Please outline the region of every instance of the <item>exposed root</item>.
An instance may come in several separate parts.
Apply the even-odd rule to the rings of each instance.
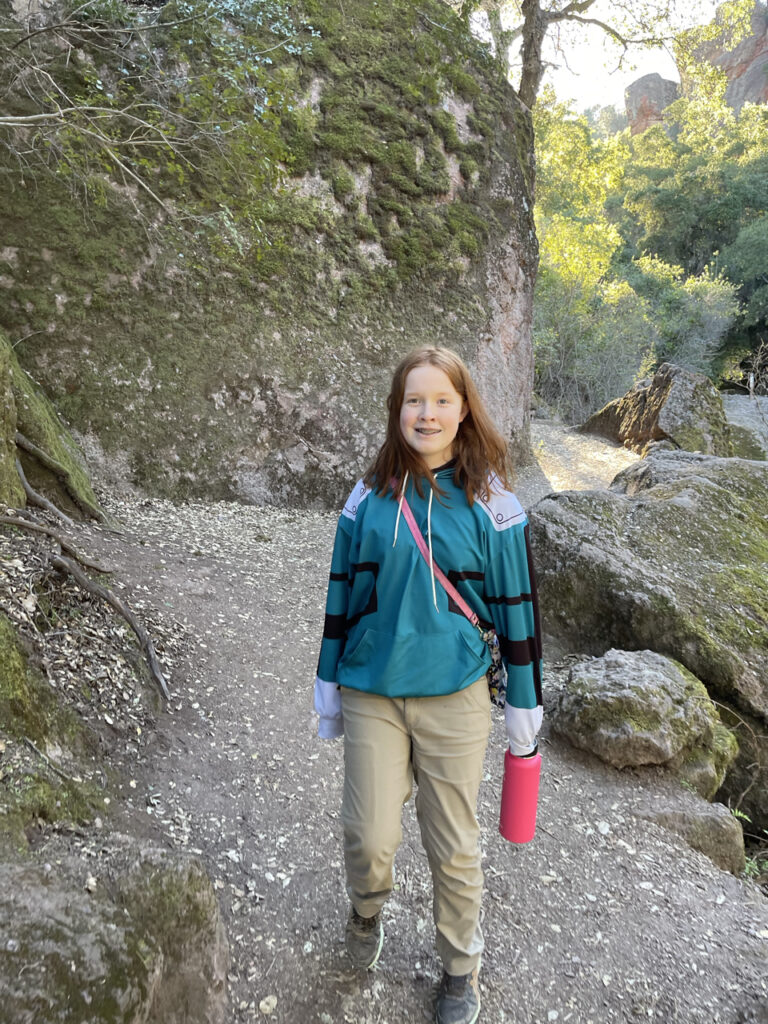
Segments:
[[[15,444],[38,460],[41,464],[55,474],[62,484],[70,497],[83,513],[101,522],[105,521],[104,513],[85,499],[79,496],[72,482],[69,470],[46,452],[31,441],[18,430],[15,435]]]
[[[170,695],[151,638],[132,612],[119,596],[89,578],[76,563],[60,554],[55,554],[50,557],[50,564],[59,571],[70,574],[83,589],[105,601],[121,615],[129,624],[138,638],[141,648],[146,657],[151,674],[163,698],[167,701]]]
[[[80,553],[69,540],[49,527],[25,518],[17,518],[6,515],[0,515],[0,523],[44,534],[52,538],[79,563],[85,567],[104,574],[109,574],[114,571]]]
[[[18,474],[28,500],[32,504],[38,507],[45,509],[70,526],[74,526],[74,522],[45,497],[33,489],[27,480],[19,459],[15,459],[15,463]]]

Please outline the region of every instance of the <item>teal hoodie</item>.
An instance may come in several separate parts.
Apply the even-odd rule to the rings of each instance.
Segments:
[[[426,697],[453,693],[466,687],[483,675],[491,663],[486,643],[438,582],[434,580],[390,491],[380,497],[359,481],[345,504],[336,530],[316,688],[328,690],[332,684],[391,697]],[[435,472],[443,497],[431,496],[427,483],[422,497],[411,480],[406,487],[406,497],[425,540],[430,536],[433,559],[484,624],[494,626],[508,674],[507,701],[511,708],[534,709],[541,705],[541,635],[526,516],[515,496],[494,481],[489,500],[477,499],[470,508],[463,489],[453,480],[454,468],[451,463]]]

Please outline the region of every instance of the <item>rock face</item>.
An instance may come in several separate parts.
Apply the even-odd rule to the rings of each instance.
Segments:
[[[621,398],[611,402],[588,419],[580,428],[583,432],[599,434],[643,454],[650,443],[663,441],[684,450],[724,456],[731,455],[730,433],[720,395],[707,377],[664,362],[650,381],[642,381]]]
[[[213,888],[201,865],[194,859],[136,843],[126,837],[112,836],[106,843],[108,853],[97,861],[57,858],[56,869],[31,863],[0,863],[0,914],[5,922],[0,970],[4,1019],[22,1024],[59,1024],[79,1020],[94,1024],[113,1024],[117,1021],[161,1021],[165,1024],[222,1024],[225,1020],[228,950]]]
[[[610,648],[649,649],[675,658],[706,685],[710,693],[768,722],[768,580],[764,569],[768,558],[768,464],[661,450],[617,476],[610,491],[564,492],[546,497],[529,512],[545,621],[550,630],[567,638],[579,649],[598,655]]]
[[[751,21],[752,34],[729,51],[716,44],[711,44],[700,49],[698,54],[724,70],[728,81],[725,94],[726,102],[738,112],[746,102],[759,103],[768,103],[768,7],[758,1],[755,5]]]
[[[646,815],[648,819],[681,836],[689,846],[708,857],[723,870],[738,876],[743,872],[745,865],[744,837],[742,829],[734,815],[721,803],[709,803],[691,798],[688,808],[656,806]]]
[[[711,799],[721,785],[727,768],[737,755],[737,742],[721,723],[717,711],[702,683],[678,663],[651,651],[630,652],[612,649],[601,657],[588,660],[573,667],[566,687],[560,695],[553,720],[554,728],[577,746],[593,753],[616,768],[653,764],[665,766],[687,782],[703,797]]]
[[[751,398],[743,395],[723,394],[722,399],[724,412],[727,418],[734,454],[743,458],[761,460],[768,460],[768,396],[755,396]]]
[[[655,124],[663,123],[663,110],[678,98],[680,86],[676,82],[662,78],[657,72],[640,77],[625,90],[625,107],[632,135],[639,134]]]
[[[307,5],[282,5],[310,16],[315,34],[298,60],[281,45],[271,55],[285,100],[279,134],[284,182],[271,193],[253,197],[254,184],[230,187],[230,162],[206,165],[206,182],[224,180],[228,231],[180,233],[167,223],[147,231],[116,181],[105,206],[92,204],[86,223],[63,185],[46,173],[34,187],[16,182],[0,194],[3,246],[0,250],[0,326],[24,341],[16,353],[78,436],[103,485],[133,484],[151,493],[181,499],[193,497],[338,507],[382,441],[386,396],[394,364],[412,347],[438,343],[457,349],[474,368],[492,412],[515,454],[527,449],[532,360],[529,324],[538,253],[533,221],[532,120],[507,82],[504,70],[442,1],[360,0],[344,9],[334,0]],[[77,44],[69,73],[120,75],[122,56],[81,51]],[[176,187],[158,167],[170,206],[184,205],[196,186]],[[222,204],[212,196],[200,218]]]

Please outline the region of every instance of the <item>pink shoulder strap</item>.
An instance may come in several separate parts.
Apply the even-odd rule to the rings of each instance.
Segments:
[[[467,603],[433,560],[432,565],[435,577],[473,626],[478,626],[479,622],[478,616],[473,612]],[[411,509],[403,494],[402,501],[402,513],[418,547],[421,554],[428,565],[430,564],[430,557],[426,542],[417,525]]]

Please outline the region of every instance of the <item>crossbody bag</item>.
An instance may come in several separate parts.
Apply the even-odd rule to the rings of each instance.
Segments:
[[[497,634],[493,628],[485,628],[475,613],[435,562],[432,556],[431,565],[435,578],[469,621],[479,632],[483,640],[488,646],[492,661],[487,673],[487,677],[491,703],[503,709],[506,701],[507,675],[501,657]],[[430,566],[430,554],[423,536],[419,530],[412,512],[404,495],[402,501],[402,513],[420,552],[426,563]]]

